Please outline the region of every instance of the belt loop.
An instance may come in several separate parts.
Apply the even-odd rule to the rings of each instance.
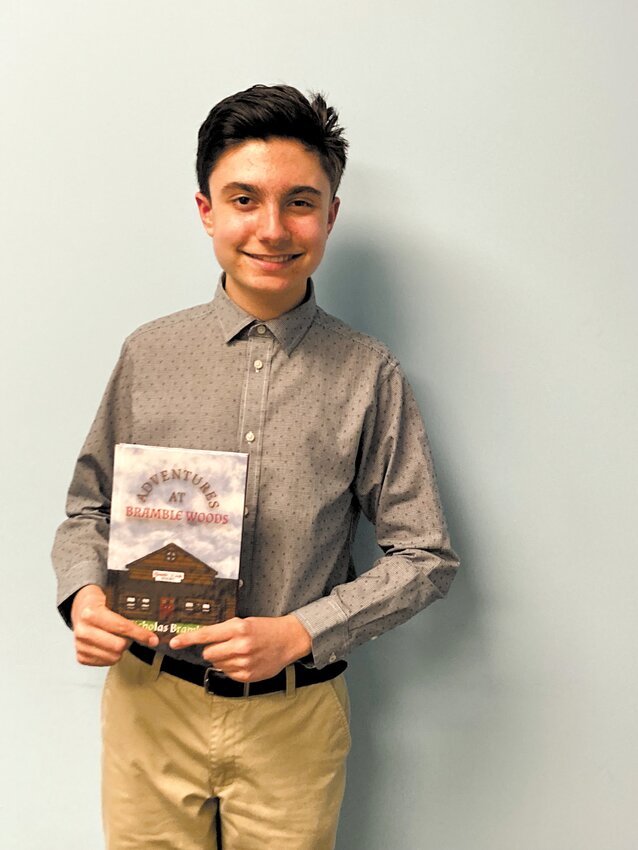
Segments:
[[[152,663],[151,668],[150,675],[153,681],[155,681],[158,679],[161,672],[161,666],[163,661],[165,657],[164,653],[158,652],[156,650]]]
[[[296,684],[295,667],[293,663],[285,668],[286,676],[286,699],[289,699],[295,696],[296,688]]]
[[[249,696],[250,686],[250,682],[245,682],[243,688],[243,697],[247,697]]]

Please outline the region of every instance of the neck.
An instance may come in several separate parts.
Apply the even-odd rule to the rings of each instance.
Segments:
[[[292,310],[305,300],[308,289],[307,281],[293,290],[288,290],[282,293],[262,292],[252,290],[248,292],[243,288],[235,283],[230,277],[226,276],[224,286],[226,293],[231,300],[249,314],[260,320],[265,321],[278,317]]]

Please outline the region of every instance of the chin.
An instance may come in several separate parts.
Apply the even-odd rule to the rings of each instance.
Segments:
[[[244,281],[243,285],[249,289],[256,289],[262,291],[268,291],[274,293],[283,293],[289,291],[294,291],[306,287],[307,276],[292,281],[288,278],[275,276],[263,275],[257,275],[251,279]]]

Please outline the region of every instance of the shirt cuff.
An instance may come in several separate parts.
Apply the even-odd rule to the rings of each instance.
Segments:
[[[312,654],[316,667],[320,669],[343,658],[347,650],[348,635],[347,616],[332,597],[324,597],[292,612],[308,632],[312,641]]]
[[[99,567],[92,561],[85,561],[74,565],[65,573],[58,586],[57,603],[58,610],[67,625],[71,628],[72,624],[70,618],[72,602],[78,590],[89,584],[95,584],[105,589],[106,583],[105,569]]]

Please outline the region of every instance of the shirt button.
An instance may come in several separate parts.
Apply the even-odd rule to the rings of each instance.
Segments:
[[[266,327],[263,325],[258,325],[257,328],[257,333],[261,335],[264,335],[266,332]]]
[[[246,518],[249,514],[249,509],[250,508],[246,507],[244,509],[244,515]]]
[[[254,366],[255,370],[260,371],[263,367],[263,362],[259,359],[258,359],[254,361]]]
[[[337,658],[336,654],[334,653],[332,653],[329,657],[329,662],[332,663],[336,662]]]
[[[245,435],[245,439],[250,443],[254,442],[255,438],[254,432],[250,431]]]

